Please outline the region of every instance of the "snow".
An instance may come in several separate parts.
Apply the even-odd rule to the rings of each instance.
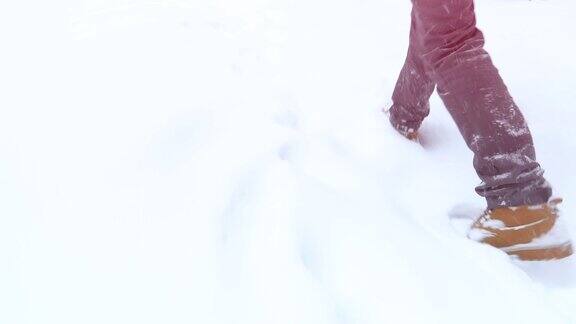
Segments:
[[[447,217],[456,210],[481,210],[483,201],[472,190],[480,182],[472,170],[472,156],[436,95],[431,102],[432,114],[422,127],[423,148],[396,135],[380,110],[386,107],[406,52],[410,1],[169,0],[161,1],[123,0],[29,1],[0,4],[0,204],[0,324],[99,323],[367,323],[576,323],[576,262],[574,258],[552,263],[514,263],[502,252],[468,241]],[[571,164],[576,152],[574,111],[576,62],[572,58],[576,5],[571,1],[478,0],[479,22],[488,39],[487,47],[532,128],[540,160],[557,195],[567,198],[561,208],[572,235],[576,230],[576,193]]]

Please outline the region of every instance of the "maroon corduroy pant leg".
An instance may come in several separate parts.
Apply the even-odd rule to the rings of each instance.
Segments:
[[[390,120],[397,129],[418,129],[429,111],[429,98],[436,86],[441,98],[457,125],[468,146],[474,152],[474,166],[483,183],[476,188],[477,193],[486,198],[490,209],[500,206],[534,205],[547,202],[551,195],[551,188],[543,176],[543,170],[537,162],[532,137],[522,114],[513,100],[484,46],[483,34],[477,29],[473,0],[412,0],[413,4],[410,44],[406,61],[402,70],[393,95],[393,105],[390,111]]]

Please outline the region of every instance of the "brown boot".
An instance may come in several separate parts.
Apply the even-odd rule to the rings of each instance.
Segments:
[[[402,127],[398,127],[394,129],[398,130],[396,131],[406,138],[411,141],[419,142],[418,131],[411,129],[407,129]]]
[[[390,115],[390,109],[384,109],[383,111],[387,116],[393,128],[400,134],[404,137],[411,141],[418,142],[419,142],[418,131],[415,129],[402,125],[398,123],[394,122]]]
[[[561,259],[572,255],[573,251],[571,240],[563,225],[558,220],[559,213],[557,205],[562,201],[558,199],[542,205],[511,207],[504,207],[486,211],[472,226],[468,234],[469,238],[498,248],[513,256],[517,257],[522,260],[536,261],[541,260]]]

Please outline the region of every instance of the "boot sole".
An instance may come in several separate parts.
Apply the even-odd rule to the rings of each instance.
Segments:
[[[500,248],[505,252],[510,255],[516,257],[520,260],[525,261],[542,261],[563,259],[568,257],[573,254],[573,247],[571,242],[567,242],[563,244],[548,246],[528,248]]]

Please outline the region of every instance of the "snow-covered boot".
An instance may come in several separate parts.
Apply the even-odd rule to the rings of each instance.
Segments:
[[[418,142],[418,131],[411,128],[408,128],[404,126],[396,124],[392,124],[396,131],[409,140]]]
[[[385,109],[383,110],[386,115],[389,119],[389,121],[393,128],[401,135],[409,140],[418,142],[418,133],[417,129],[407,126],[403,123],[398,122],[392,115],[391,112],[392,108],[388,108],[390,109]]]
[[[530,206],[505,207],[488,210],[478,219],[473,224],[468,234],[469,238],[498,248],[513,256],[523,260],[531,261],[561,259],[572,255],[573,251],[571,240],[564,225],[560,220],[557,206],[562,200],[557,199],[545,204]]]

